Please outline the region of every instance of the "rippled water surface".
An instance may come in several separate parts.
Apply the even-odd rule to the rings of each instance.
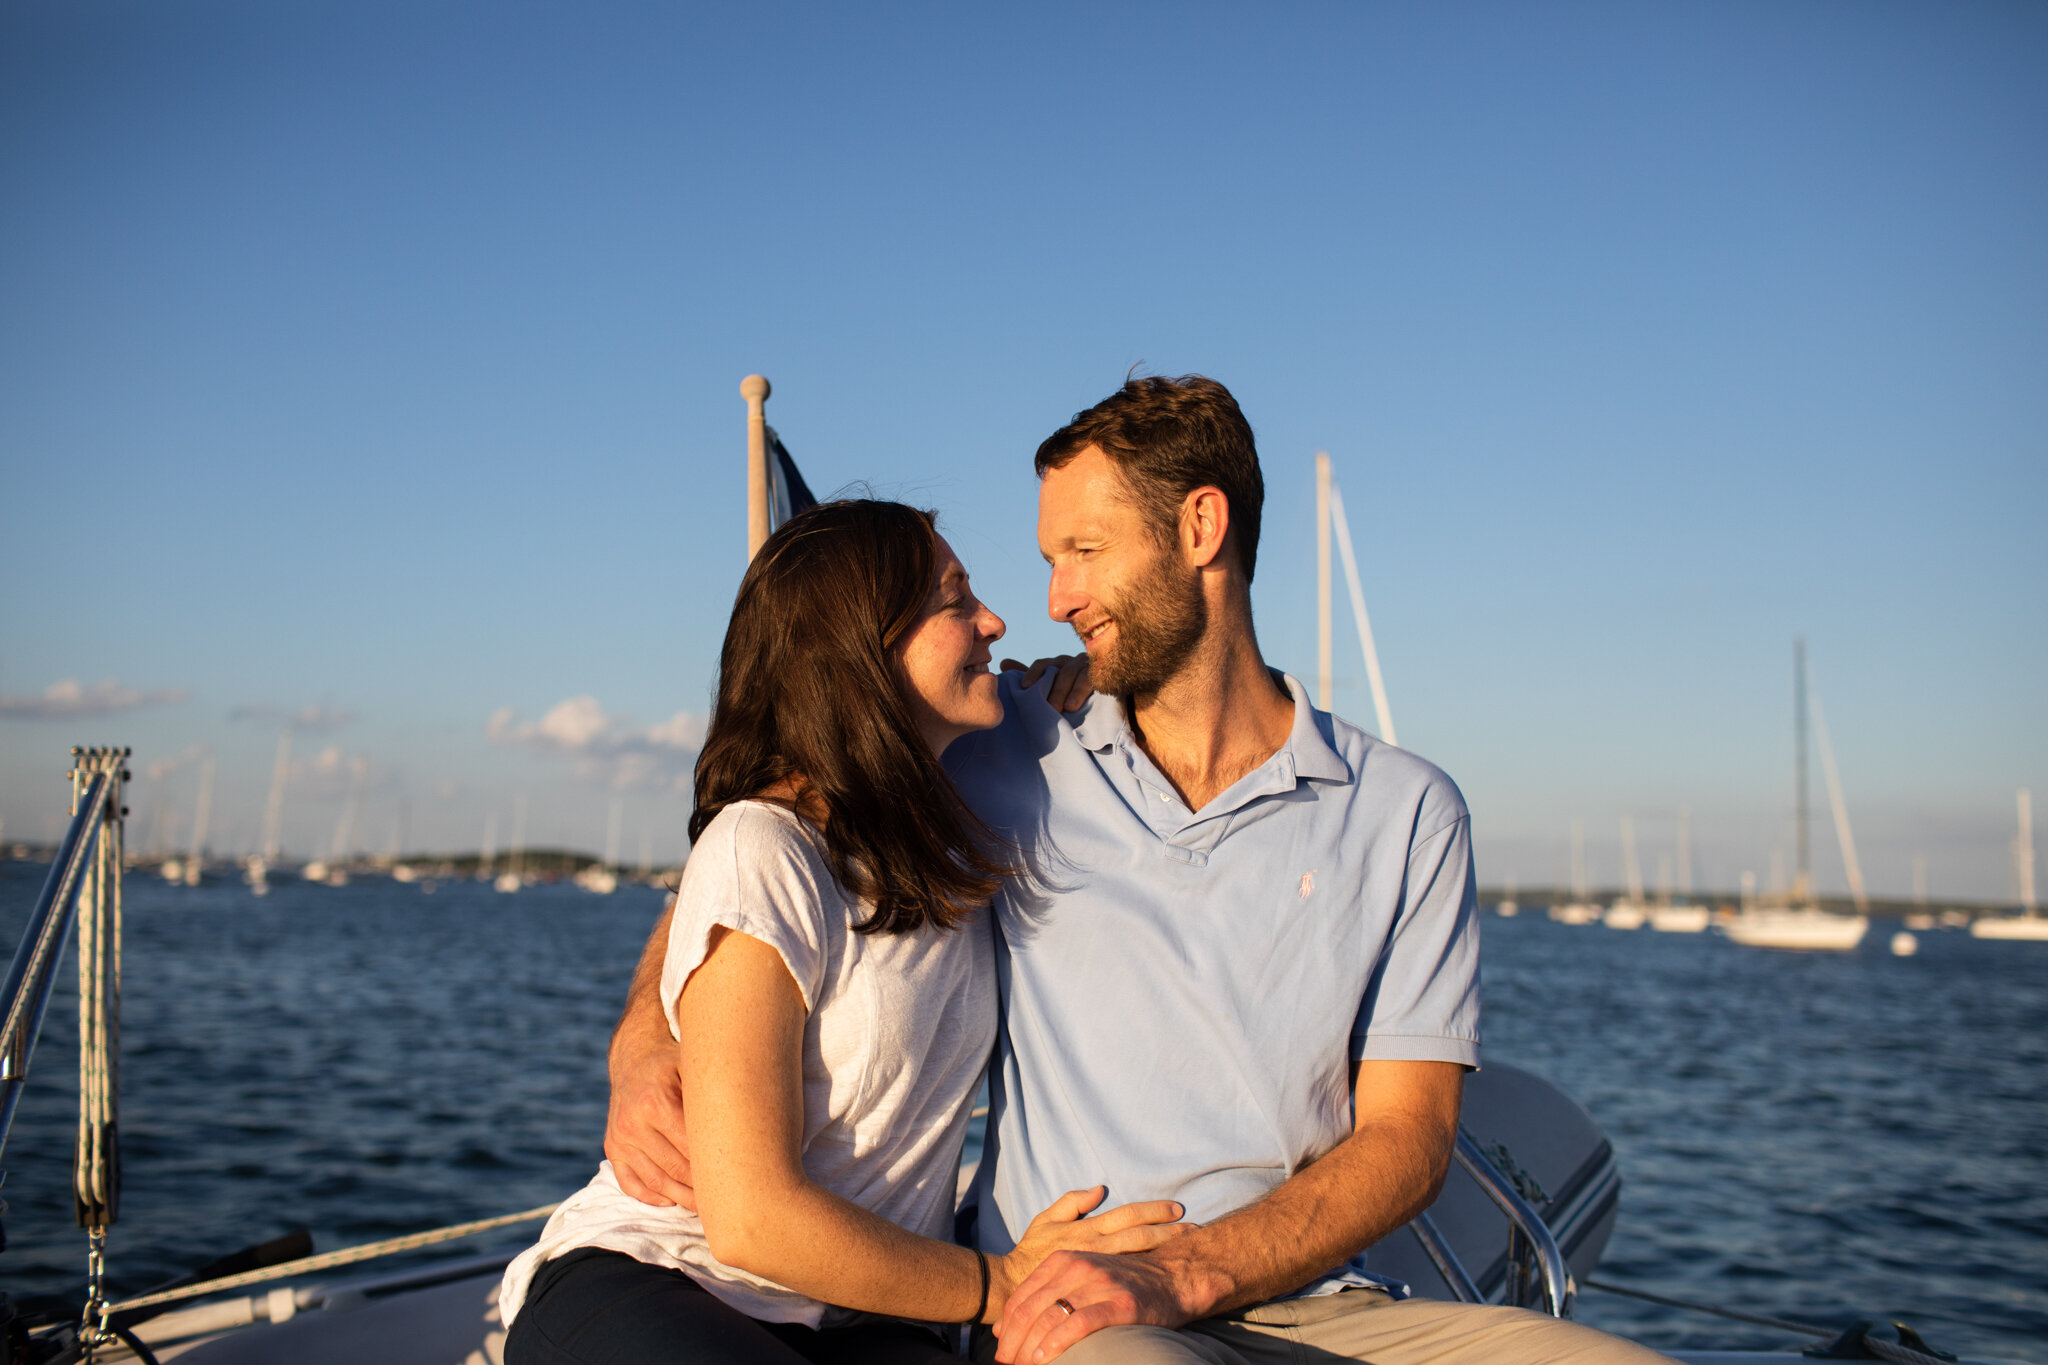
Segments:
[[[1887,956],[1881,932],[1862,954],[1810,956],[1743,950],[1717,937],[1570,929],[1528,916],[1485,922],[1487,1053],[1548,1075],[1584,1102],[1613,1138],[1625,1178],[1621,1220],[1600,1275],[1655,1291],[1807,1320],[1905,1316],[1939,1346],[2048,1363],[2048,943],[1979,943],[1953,931],[1925,935],[1916,958]],[[130,877],[121,1115],[127,1181],[109,1252],[117,1293],[137,1292],[212,1256],[305,1224],[323,1249],[548,1203],[585,1181],[601,1153],[605,1040],[659,898],[643,887],[600,899],[563,885],[503,897],[475,884],[443,884],[436,894],[374,880],[339,889],[285,883],[260,902],[233,883],[177,890],[140,875]],[[75,1124],[75,1010],[68,962],[6,1156],[7,1238],[0,1281],[14,1295],[73,1293],[82,1281],[85,1243],[70,1219],[69,1162]],[[1665,1347],[1789,1346],[1789,1337],[1586,1291],[1579,1317]],[[0,934],[11,951],[43,869],[0,863]]]

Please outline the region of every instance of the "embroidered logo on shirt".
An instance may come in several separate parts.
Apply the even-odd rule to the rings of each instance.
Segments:
[[[1313,869],[1301,875],[1298,892],[1300,898],[1305,899],[1309,898],[1314,888],[1313,878],[1314,874]]]

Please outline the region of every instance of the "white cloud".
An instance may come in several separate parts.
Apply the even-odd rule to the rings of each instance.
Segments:
[[[186,689],[142,690],[121,685],[111,678],[87,687],[75,679],[67,678],[52,684],[39,695],[0,696],[0,715],[35,720],[68,720],[113,715],[147,706],[182,702],[189,695]]]
[[[595,742],[605,738],[613,724],[594,697],[583,695],[559,702],[544,714],[538,725],[538,735],[549,743],[571,751],[587,749]]]
[[[345,726],[355,719],[355,712],[311,703],[295,712],[287,712],[284,708],[262,703],[248,703],[234,707],[229,713],[229,721],[253,720],[280,723],[298,733],[329,733]]]
[[[679,711],[667,721],[650,727],[647,734],[654,742],[694,752],[701,748],[708,718],[702,714]]]
[[[511,707],[500,708],[487,720],[486,733],[492,743],[512,747],[522,747],[570,759],[577,777],[617,788],[665,787],[688,791],[694,757],[705,733],[706,717],[680,710],[667,720],[643,728],[636,725],[627,717],[609,715],[595,697],[585,694],[559,701],[534,722],[522,721]]]

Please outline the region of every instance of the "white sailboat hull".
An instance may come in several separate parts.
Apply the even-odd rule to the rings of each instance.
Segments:
[[[1650,924],[1656,931],[1670,933],[1700,933],[1708,928],[1711,917],[1711,910],[1704,905],[1657,906],[1650,911]]]
[[[1868,916],[1848,916],[1807,909],[1761,909],[1740,912],[1723,924],[1724,933],[1733,941],[1748,946],[1807,951],[1852,951],[1860,944],[1868,929]]]
[[[2048,915],[2024,915],[2015,917],[1981,918],[1973,920],[1970,926],[1971,936],[1979,939],[2048,941]]]
[[[1607,928],[1626,931],[1639,930],[1647,921],[1647,913],[1641,905],[1625,901],[1617,901],[1605,913],[1603,921]]]

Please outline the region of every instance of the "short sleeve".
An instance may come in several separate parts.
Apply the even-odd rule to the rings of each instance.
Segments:
[[[1351,1060],[1448,1061],[1475,1068],[1479,1062],[1479,925],[1468,816],[1461,814],[1452,824],[1416,842],[1410,852],[1399,914],[1370,982],[1352,1029]]]
[[[670,929],[661,983],[662,1006],[672,1034],[678,1035],[675,1008],[687,980],[705,958],[713,929],[720,925],[764,942],[779,954],[801,994],[806,1011],[814,1009],[827,971],[827,908],[843,904],[814,844],[792,814],[752,803],[741,803],[724,809],[700,837],[685,868]]]

